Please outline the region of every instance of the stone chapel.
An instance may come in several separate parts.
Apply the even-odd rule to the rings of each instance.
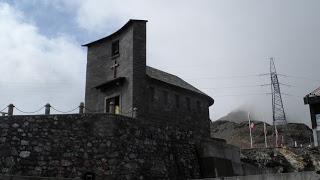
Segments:
[[[82,45],[88,47],[87,60],[85,103],[86,107],[88,113],[95,112],[107,113],[109,112],[126,116],[132,116],[132,112],[136,111],[137,117],[141,118],[146,117],[151,117],[171,119],[182,118],[201,119],[209,123],[209,107],[214,103],[213,99],[188,83],[176,76],[148,66],[146,64],[146,20],[129,20],[124,26],[112,34],[104,38]]]
[[[240,158],[240,149],[228,144],[223,140],[210,137],[210,130],[209,107],[215,102],[212,98],[176,76],[151,67],[146,66],[146,20],[129,20],[121,29],[106,37],[84,45],[88,48],[85,97],[85,113],[73,114],[17,116],[0,116],[0,146],[2,150],[0,154],[0,170],[4,175],[12,174],[21,176],[42,177],[60,177],[78,179],[82,177],[87,180],[118,179],[193,179],[242,175],[246,172]]]

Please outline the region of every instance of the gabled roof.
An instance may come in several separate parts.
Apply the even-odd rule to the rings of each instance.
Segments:
[[[320,102],[320,87],[319,87],[313,91],[305,96],[303,99],[304,99],[304,104],[317,104],[315,103],[319,104]]]
[[[209,96],[193,86],[188,83],[182,79],[177,76],[170,74],[160,70],[154,68],[149,66],[147,66],[146,69],[146,73],[150,78],[158,80],[175,86],[200,94],[209,98],[210,101],[213,105],[214,100]]]
[[[320,96],[320,87],[318,87],[318,88],[311,92],[308,96],[311,96],[309,97],[314,96]]]

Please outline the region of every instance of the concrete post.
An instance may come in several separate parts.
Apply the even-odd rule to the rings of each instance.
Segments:
[[[312,129],[313,133],[314,145],[314,147],[318,147],[319,144],[318,143],[317,130],[317,128],[313,128],[315,129]]]
[[[12,116],[13,115],[13,111],[15,106],[13,104],[9,104],[8,107],[8,116]]]
[[[134,107],[132,112],[132,116],[133,118],[137,118],[138,114],[137,110],[138,112],[138,108]]]
[[[50,115],[50,110],[51,106],[48,102],[45,106],[45,115]]]
[[[111,101],[109,105],[109,113],[111,114],[115,114],[115,106],[113,101]]]
[[[83,114],[84,112],[84,103],[82,101],[79,106],[79,114]]]

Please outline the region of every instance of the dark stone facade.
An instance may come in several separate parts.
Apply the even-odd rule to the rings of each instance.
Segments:
[[[141,83],[143,84],[139,86],[143,86],[144,82],[140,81],[145,74],[145,50],[142,54],[136,47],[138,44],[140,48],[145,49],[145,21],[133,21],[135,22],[130,22],[124,27],[112,35],[106,38],[87,45],[88,49],[87,62],[86,87],[85,104],[88,112],[105,112],[106,107],[105,98],[107,98],[120,95],[121,114],[129,114],[132,110],[133,106],[141,109],[137,104],[139,104],[139,98],[132,98],[138,94],[135,88],[137,88],[137,84]],[[110,68],[115,64],[115,60],[118,65],[116,75],[118,77],[125,77],[125,81],[120,84],[115,83],[112,87],[96,88],[98,86],[110,81],[114,80],[114,71]],[[112,56],[112,43],[115,41],[119,41],[119,55]],[[144,94],[144,88],[140,88],[143,90],[139,93]],[[134,73],[134,69],[139,71]],[[140,36],[144,36],[144,38],[139,38]]]
[[[98,179],[185,179],[222,176],[241,175],[242,171],[239,167],[240,157],[238,148],[228,145],[223,141],[215,139],[210,139],[209,106],[213,105],[213,99],[181,79],[175,76],[153,68],[146,66],[146,21],[140,20],[130,20],[125,26],[110,36],[85,45],[88,49],[87,75],[86,79],[85,114],[59,115],[11,116],[0,117],[0,173],[10,175],[61,177],[70,178],[81,177],[86,173],[94,173]],[[134,109],[137,109],[136,113],[132,119]],[[106,113],[107,109],[114,113]]]
[[[200,128],[196,130],[200,132],[206,137],[210,137],[210,129],[209,108],[208,110],[209,104],[204,104],[198,108],[196,102],[207,103],[205,97],[195,95],[194,93],[186,91],[183,89],[171,86],[164,82],[149,78],[147,87],[149,90],[147,94],[148,97],[144,99],[146,99],[149,105],[147,108],[148,112],[148,115],[150,118],[159,120],[160,122],[166,120],[172,120],[178,123],[183,123],[184,120],[190,123],[190,128],[192,127],[191,125],[196,123],[198,128]],[[177,108],[176,97],[177,95],[179,98],[179,105]],[[149,89],[154,89],[154,96],[152,100],[151,90]],[[190,107],[186,107],[188,106],[187,99],[191,100],[190,101]],[[167,96],[167,100],[165,100],[164,96]],[[167,93],[167,95],[164,94]]]
[[[316,89],[315,90],[304,97],[304,104],[309,104],[310,113],[312,129],[313,133],[314,146],[319,146],[320,142],[320,103],[320,87]]]
[[[108,104],[106,99],[117,96],[120,97],[120,114],[126,116],[132,116],[133,107],[137,109],[138,118],[155,119],[162,121],[170,120],[173,121],[178,121],[182,119],[192,119],[201,125],[203,129],[207,130],[206,135],[209,136],[209,108],[213,103],[213,99],[181,79],[175,76],[150,67],[146,66],[146,21],[142,20],[130,20],[127,24],[113,34],[99,40],[83,45],[88,47],[88,55],[85,102],[88,112],[106,112]],[[116,56],[112,54],[113,44],[118,41],[119,43],[119,52]],[[111,67],[115,64],[117,65],[116,72]]]
[[[177,179],[198,178],[202,176],[200,171],[197,146],[201,140],[190,128],[188,123],[179,125],[179,127],[174,124],[163,124],[152,121],[143,121],[123,116],[106,114],[84,114],[82,115],[53,115],[47,116],[43,115],[33,116],[16,116],[0,117],[0,146],[1,150],[0,159],[0,170],[2,174],[54,177],[79,177],[87,172],[94,172],[99,178],[126,179]]]

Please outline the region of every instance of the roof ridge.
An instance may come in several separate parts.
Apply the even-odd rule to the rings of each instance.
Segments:
[[[320,96],[320,87],[317,88],[310,93],[312,95]]]
[[[154,79],[159,80],[166,83],[194,92],[208,97],[209,98],[213,100],[210,96],[200,90],[184,80],[176,75],[172,74],[166,72],[155,68],[150,66],[147,66],[146,70],[146,74],[150,77]],[[172,78],[168,77],[170,76],[174,78]]]

